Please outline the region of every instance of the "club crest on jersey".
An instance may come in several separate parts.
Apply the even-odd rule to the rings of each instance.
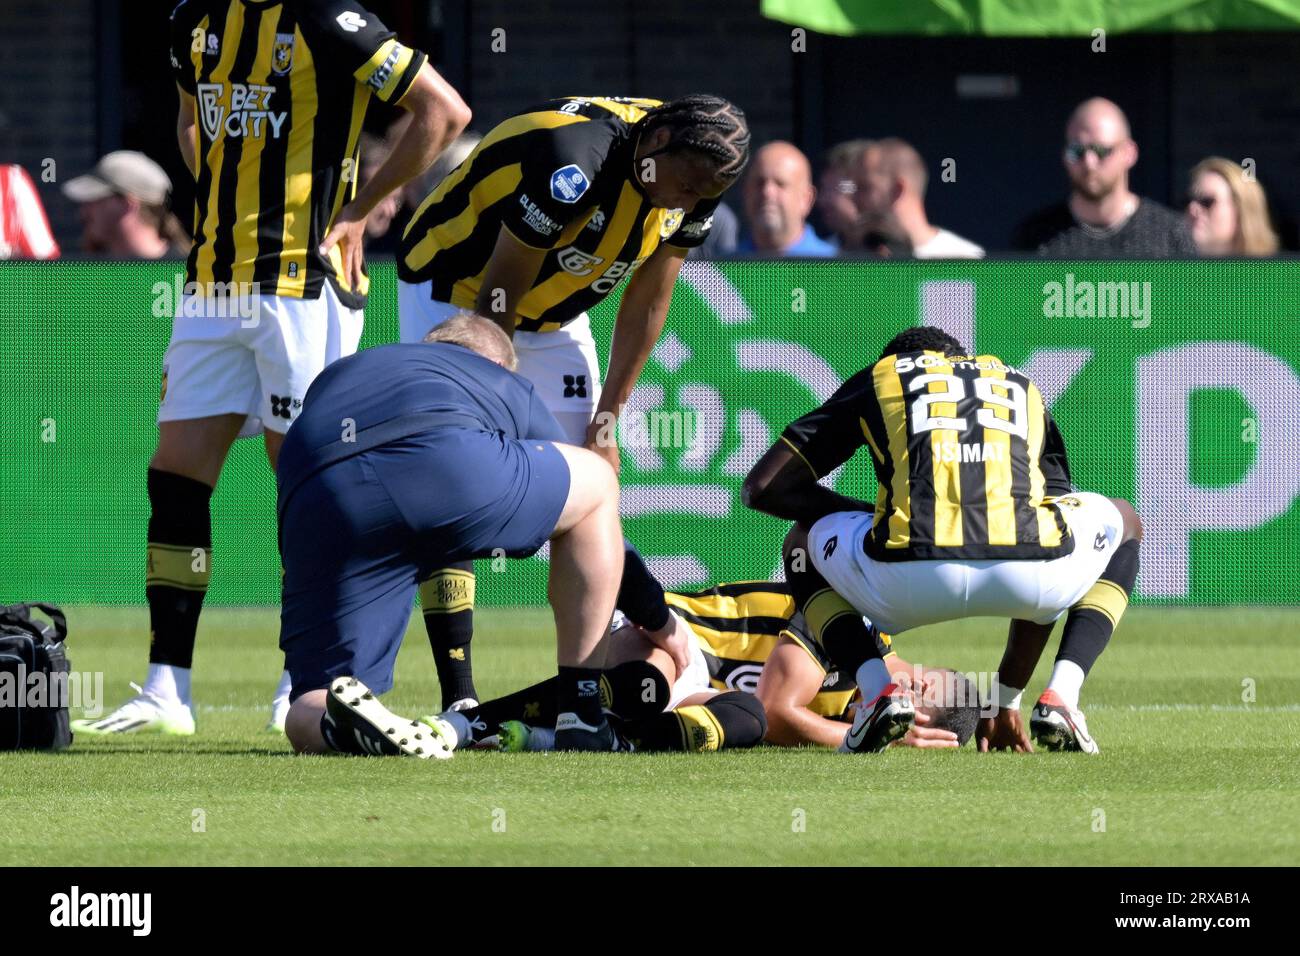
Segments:
[[[272,59],[272,72],[277,75],[284,75],[291,69],[295,37],[293,33],[276,33]]]
[[[660,226],[660,239],[666,239],[675,233],[680,225],[684,216],[684,211],[680,209],[674,209],[666,212]]]
[[[589,188],[590,182],[583,171],[575,164],[570,164],[556,170],[552,175],[550,182],[551,196],[558,201],[568,204],[575,203]]]

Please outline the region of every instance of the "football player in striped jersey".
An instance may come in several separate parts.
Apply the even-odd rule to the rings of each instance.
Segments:
[[[845,737],[858,693],[851,674],[837,669],[805,627],[788,588],[781,582],[758,581],[723,584],[695,593],[664,592],[633,548],[627,547],[619,596],[620,612],[613,625],[601,691],[606,708],[619,716],[618,729],[634,749],[707,751],[758,744],[839,746]],[[894,652],[888,636],[870,629],[895,677],[913,688],[922,699],[917,721],[901,743],[922,748],[956,748],[974,733],[980,705],[974,686],[955,672],[909,664]],[[554,690],[549,680],[461,713],[441,715],[456,728],[462,746],[475,744],[500,733],[500,747],[507,750],[549,749],[554,734]],[[686,666],[677,663],[660,635],[681,627],[690,638]]]
[[[1030,729],[1046,748],[1098,752],[1078,705],[1079,690],[1127,606],[1137,575],[1141,523],[1129,502],[1073,490],[1064,442],[1035,384],[994,355],[974,355],[941,329],[915,327],[895,336],[874,364],[850,378],[826,403],[792,423],[747,476],[741,495],[748,506],[798,523],[786,545],[786,575],[812,632],[838,664],[852,668],[866,701],[845,741],[849,751],[875,751],[907,732],[915,714],[908,694],[897,685],[861,621],[864,614],[891,635],[928,624],[979,616],[1007,617],[1014,622],[999,676],[998,715],[981,726],[980,747],[1033,749],[1019,719],[1020,696],[1056,619],[1068,614],[1051,680],[1035,707]],[[875,505],[844,497],[817,481],[867,447],[879,485]]]
[[[676,280],[687,252],[705,242],[721,194],[738,180],[748,160],[750,135],[743,111],[719,96],[691,95],[670,101],[618,96],[567,97],[537,104],[494,127],[418,207],[404,233],[398,256],[400,338],[413,343],[463,307],[495,319],[513,339],[521,374],[530,380],[573,444],[586,445],[619,468],[616,422],[663,328]],[[420,588],[420,599],[438,670],[444,707],[470,706],[477,701],[470,655],[475,580],[472,567],[436,569]],[[626,280],[603,381],[587,311]]]
[[[350,0],[247,2],[240,0],[182,0],[171,16],[171,62],[180,102],[177,129],[180,150],[195,177],[194,241],[186,267],[186,284],[163,361],[158,444],[146,474],[149,503],[145,591],[150,611],[149,673],[137,696],[101,719],[77,721],[78,734],[157,733],[192,735],[191,668],[198,621],[212,570],[211,498],[230,447],[238,436],[262,434],[271,466],[314,378],[327,364],[355,352],[360,338],[368,281],[361,258],[366,217],[379,201],[428,167],[469,122],[469,109],[420,52],[404,44],[373,14]],[[391,157],[357,190],[358,142],[368,105],[376,98],[407,111],[414,118]],[[285,670],[273,704],[271,727],[282,730],[291,690]]]

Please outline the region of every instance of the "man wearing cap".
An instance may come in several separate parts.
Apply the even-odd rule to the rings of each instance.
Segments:
[[[157,259],[170,256],[183,257],[189,253],[189,238],[175,216],[167,208],[172,183],[165,171],[145,154],[123,149],[104,155],[90,172],[69,180],[62,189],[64,195],[78,204],[82,226],[81,246],[84,252],[119,258]]]

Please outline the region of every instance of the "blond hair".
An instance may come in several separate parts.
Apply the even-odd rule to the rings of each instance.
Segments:
[[[427,343],[444,343],[457,345],[471,350],[512,371],[517,369],[517,358],[510,339],[498,324],[473,312],[462,311],[434,328],[422,340]]]
[[[924,199],[928,183],[928,173],[924,161],[917,150],[907,142],[897,137],[888,137],[877,141],[871,146],[880,156],[881,168],[887,176],[901,178],[907,181],[919,198]]]
[[[1191,183],[1203,173],[1215,173],[1226,181],[1237,211],[1238,224],[1232,251],[1238,255],[1260,257],[1275,255],[1279,247],[1278,236],[1272,225],[1263,188],[1253,177],[1248,179],[1242,166],[1224,157],[1212,156],[1196,164],[1189,175]]]

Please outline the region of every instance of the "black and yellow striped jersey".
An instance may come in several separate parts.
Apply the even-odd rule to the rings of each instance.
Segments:
[[[206,289],[212,284],[255,283],[260,294],[317,299],[326,280],[332,282],[344,305],[360,307],[367,289],[352,290],[341,272],[341,251],[336,244],[327,260],[317,250],[343,204],[355,195],[359,134],[372,95],[392,104],[401,101],[426,59],[425,55],[399,43],[376,16],[354,3],[337,0],[266,2],[249,0],[182,0],[171,17],[171,60],[176,83],[195,99],[197,139],[196,205],[186,279]]]
[[[635,125],[659,100],[625,97],[571,97],[545,102],[494,127],[468,156],[418,207],[403,235],[398,254],[398,278],[409,283],[431,282],[431,299],[473,309],[490,256],[503,226],[524,245],[548,251],[536,280],[517,306],[517,330],[551,332],[603,299],[663,243],[683,248],[698,246],[706,239],[718,200],[701,201],[690,214],[653,207],[638,177],[635,161],[638,134]]]
[[[798,644],[825,674],[823,685],[807,708],[822,716],[836,718],[843,716],[857,690],[854,675],[838,671],[821,645],[810,634],[785,583],[757,581],[723,584],[695,593],[666,592],[665,600],[693,631],[709,666],[711,685],[719,690],[755,691],[762,668],[783,636]],[[871,632],[883,654],[891,652],[890,638],[872,627]]]
[[[888,356],[849,379],[825,404],[789,425],[782,436],[819,478],[831,472],[864,445],[869,448],[878,482],[874,524],[864,543],[865,552],[876,560],[954,559],[1050,559],[1071,553],[1075,542],[1054,498],[1072,490],[1064,442],[1035,384],[993,355],[948,356],[928,351]]]

